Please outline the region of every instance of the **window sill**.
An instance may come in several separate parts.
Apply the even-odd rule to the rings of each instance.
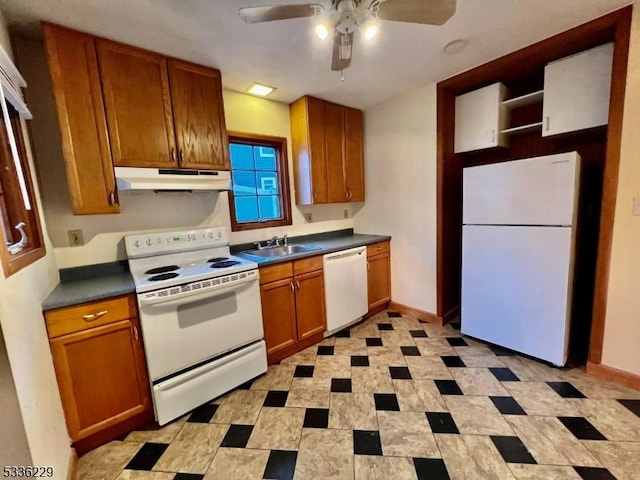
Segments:
[[[292,225],[292,221],[289,219],[282,219],[278,220],[264,222],[242,223],[239,224],[234,222],[232,224],[232,232],[260,229]]]
[[[44,247],[36,248],[21,252],[15,255],[10,255],[6,249],[2,249],[1,255],[3,267],[5,273],[5,277],[8,277],[14,274],[42,258],[46,255],[46,251]]]

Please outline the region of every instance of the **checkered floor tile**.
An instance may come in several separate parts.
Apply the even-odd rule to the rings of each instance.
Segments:
[[[456,325],[441,327],[395,312],[384,312],[270,367],[267,373],[161,428],[132,432],[122,440],[112,442],[84,455],[79,462],[78,478],[126,480],[301,479],[471,479],[475,480],[518,479],[640,479],[640,392],[593,379],[581,369],[559,369],[462,335]]]

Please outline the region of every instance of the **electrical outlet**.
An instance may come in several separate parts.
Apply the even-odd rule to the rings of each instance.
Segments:
[[[80,230],[69,230],[68,233],[69,244],[71,247],[75,247],[84,245],[83,231],[79,229]]]
[[[307,223],[311,223],[312,221],[312,215],[309,211],[308,213],[304,213],[303,215]]]
[[[348,219],[349,217],[349,211],[348,209],[344,209],[343,212],[343,217],[344,219]]]

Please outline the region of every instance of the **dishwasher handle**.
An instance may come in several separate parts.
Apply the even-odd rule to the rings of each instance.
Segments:
[[[358,247],[347,250],[344,250],[329,254],[323,256],[324,262],[329,261],[364,255],[366,252],[366,247]]]

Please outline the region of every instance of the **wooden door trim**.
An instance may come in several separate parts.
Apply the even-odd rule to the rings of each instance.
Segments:
[[[447,248],[461,249],[460,237],[456,233],[456,217],[452,218],[451,212],[461,211],[461,192],[456,183],[462,168],[460,160],[453,152],[453,112],[455,96],[500,81],[507,81],[525,77],[551,61],[612,41],[615,45],[614,52],[611,94],[602,199],[589,357],[591,363],[600,363],[602,356],[613,226],[618,180],[620,148],[632,6],[628,6],[522,49],[440,82],[437,86],[437,204],[437,317],[444,317],[446,312],[460,306],[446,303],[448,293],[457,288],[459,297],[459,282],[449,276],[461,265],[451,265]],[[517,64],[519,69],[512,68]]]

